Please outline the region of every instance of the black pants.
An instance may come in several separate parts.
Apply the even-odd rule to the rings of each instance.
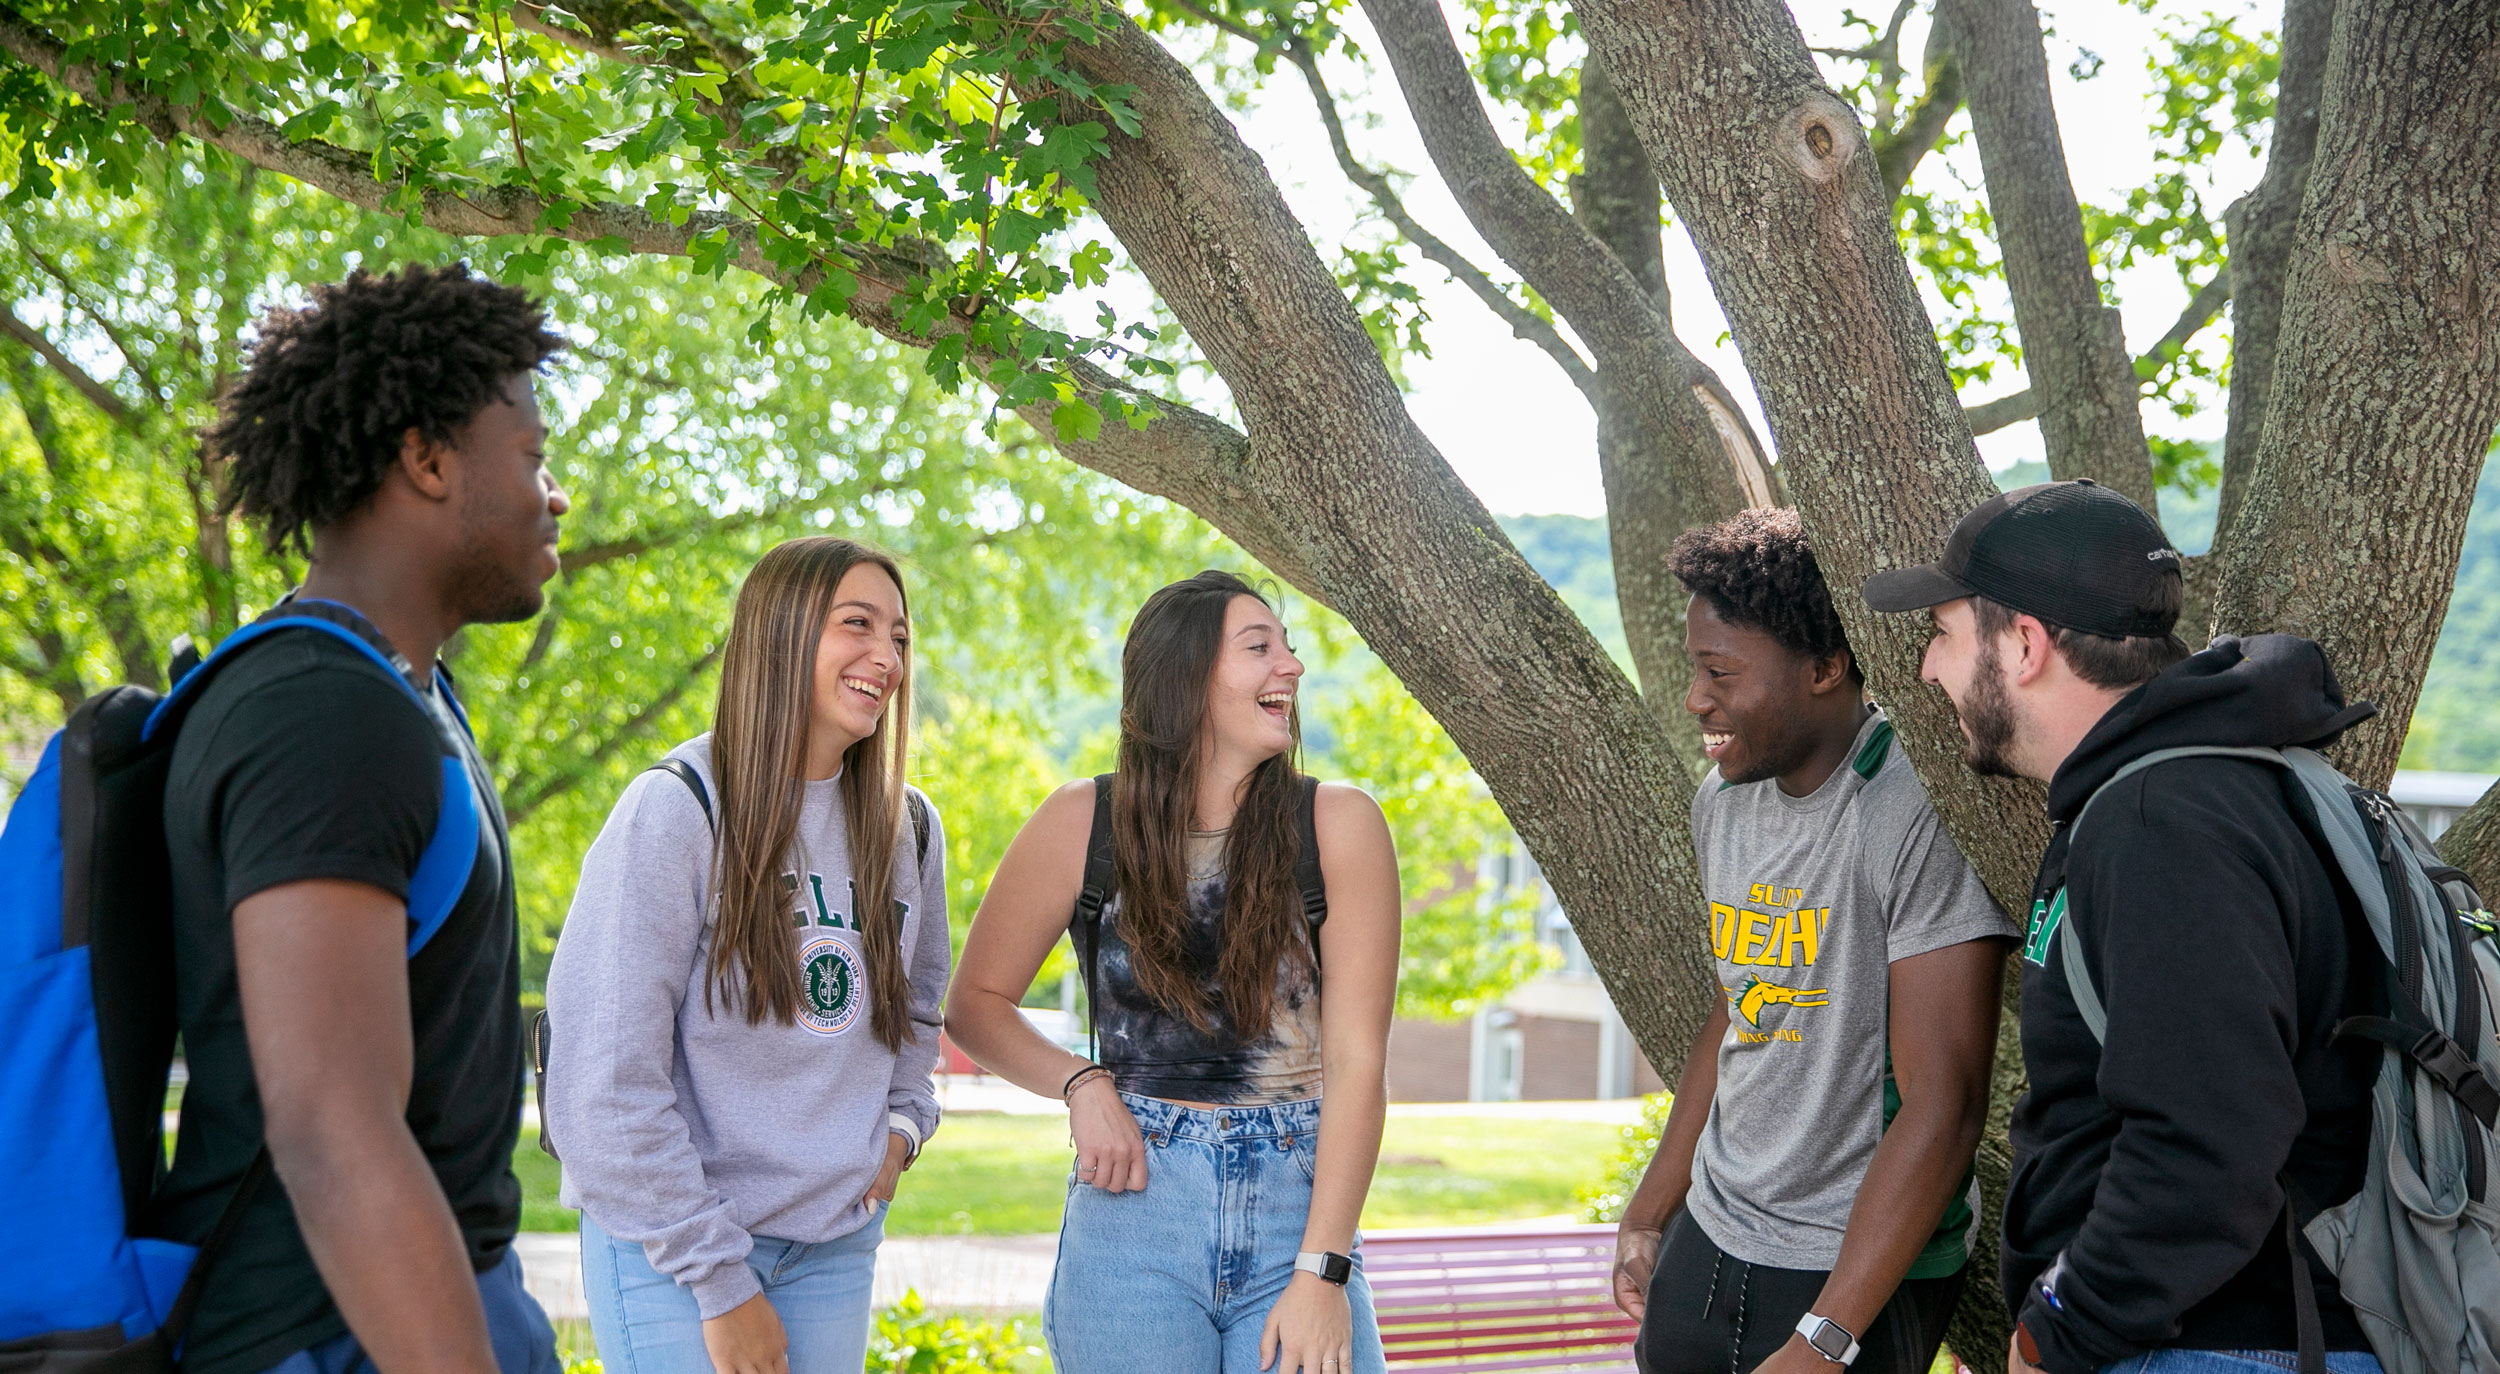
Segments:
[[[1786,1343],[1823,1288],[1829,1272],[1789,1270],[1749,1264],[1723,1253],[1681,1208],[1667,1226],[1633,1353],[1640,1374],[1748,1374]],[[1930,1368],[1967,1278],[1966,1270],[1941,1278],[1904,1280],[1861,1340],[1862,1352],[1848,1374],[1923,1374]]]

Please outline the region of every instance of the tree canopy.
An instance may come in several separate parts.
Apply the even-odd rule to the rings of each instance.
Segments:
[[[1467,42],[1428,0],[1136,0],[1132,7],[1032,0],[231,1],[174,16],[124,0],[0,2],[0,155],[15,155],[14,204],[52,195],[67,168],[128,188],[159,149],[200,145],[409,226],[497,244],[501,269],[524,277],[614,258],[679,256],[727,292],[707,326],[776,349],[776,336],[838,313],[914,351],[940,386],[967,379],[1078,464],[1190,509],[1297,588],[1342,614],[1472,762],[1571,910],[1577,931],[1652,1059],[1671,1060],[1713,999],[1683,807],[1702,765],[1681,712],[1680,597],[1662,554],[1677,531],[1748,504],[1796,502],[1857,652],[1955,838],[2001,899],[2019,900],[2044,833],[2035,789],[1970,777],[1946,703],[1916,681],[1923,625],[1868,614],[1854,589],[1868,572],[1930,558],[1957,516],[1991,492],[1973,431],[2035,419],[2054,475],[2091,477],[2151,505],[2158,480],[2219,483],[2218,535],[2190,575],[2194,628],[2310,633],[2381,716],[2342,747],[2344,766],[2374,783],[2394,764],[2447,600],[2477,476],[2500,412],[2500,237],[2499,11],[2477,0],[2287,0],[2271,35],[2228,21],[2175,27],[2160,53],[2165,171],[2122,204],[2083,206],[2067,173],[2040,14],[2028,0],[1936,0],[1914,80],[1899,37],[1916,0],[1818,52],[1778,0],[1575,0],[1567,12],[1491,0],[1458,9]],[[1405,407],[1391,356],[1417,345],[1409,274],[1418,259],[1453,275],[1578,386],[1596,419],[1615,582],[1636,687],[1455,477]],[[1340,166],[1398,236],[1321,250],[1223,104],[1272,79],[1318,98]],[[1471,262],[1404,210],[1397,178],[1354,157],[1331,94],[1331,62],[1385,70],[1439,177],[1499,265]],[[1677,338],[1663,299],[1663,208],[1699,254],[1748,373],[1731,384]],[[2166,256],[2195,289],[2176,329],[2128,340],[2105,299],[2111,262]],[[2228,426],[2217,465],[2147,431],[2144,399],[2201,405],[2226,374]],[[2255,188],[2219,208],[2199,167],[2270,114]],[[1087,299],[1115,266],[1151,284],[1155,308],[1128,319]],[[2002,1349],[2002,1315],[1974,1300],[1953,1341],[1975,1363]],[[2452,832],[2451,853],[2491,877],[2493,806]],[[1976,186],[1923,176],[1940,139],[1976,149]],[[2024,392],[1966,408],[1958,386],[2020,367]],[[2198,337],[2228,296],[2228,353]],[[1749,381],[1767,436],[1733,398]]]

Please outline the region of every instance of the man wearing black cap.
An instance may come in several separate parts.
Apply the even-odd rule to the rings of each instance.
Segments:
[[[2003,1292],[2018,1322],[2009,1367],[2079,1374],[2125,1362],[2129,1372],[2285,1369],[2297,1342],[2284,1180],[2309,1207],[2333,1205],[2357,1191],[2365,1161],[2375,1052],[2330,1043],[2335,1023],[2370,1008],[2378,960],[2359,915],[2295,814],[2280,771],[2260,762],[2207,755],[2174,759],[2109,782],[2132,759],[2175,745],[2323,746],[2374,708],[2348,705],[2318,647],[2294,636],[2224,637],[2192,656],[2172,632],[2182,605],[2180,557],[2141,507],[2089,482],[2053,482],[1999,495],[1961,520],[1938,563],[1877,574],[1864,587],[1877,612],[1929,611],[1937,629],[1922,670],[1956,705],[1974,770],[2045,781],[2054,833],[2039,870],[2023,953],[2022,1043],[2030,1087],[2011,1120],[2015,1158],[2001,1249]],[[2302,1241],[2336,1374],[2379,1368],[2334,1281]],[[2106,1040],[2094,1039],[2060,966],[2068,922],[2107,1015]],[[2073,823],[2106,783],[2079,837]]]

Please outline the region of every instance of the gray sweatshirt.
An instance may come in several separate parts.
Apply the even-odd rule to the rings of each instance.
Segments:
[[[931,807],[926,860],[917,860],[911,823],[903,824],[894,897],[906,910],[901,946],[911,980],[911,1034],[899,1054],[888,1052],[870,1029],[862,938],[853,927],[848,834],[837,781],[809,782],[787,881],[795,883],[791,936],[798,949],[804,991],[798,1024],[752,1024],[724,1001],[707,1008],[704,985],[713,924],[711,830],[700,804],[677,777],[646,771],[629,785],[588,853],[547,981],[552,1038],[547,1077],[547,1125],[563,1159],[561,1198],[619,1241],[640,1242],[651,1265],[691,1290],[705,1319],[723,1314],[761,1291],[746,1261],[755,1234],[814,1244],[855,1232],[875,1215],[864,1194],[885,1160],[889,1130],[920,1144],[940,1118],[932,1084],[949,959],[942,830]],[[707,733],[670,752],[698,769],[717,804]]]

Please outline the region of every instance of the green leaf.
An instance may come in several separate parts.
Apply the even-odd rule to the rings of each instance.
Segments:
[[[1061,439],[1079,442],[1092,442],[1099,438],[1102,420],[1101,413],[1095,406],[1081,398],[1069,398],[1054,408],[1051,417],[1052,426]]]

